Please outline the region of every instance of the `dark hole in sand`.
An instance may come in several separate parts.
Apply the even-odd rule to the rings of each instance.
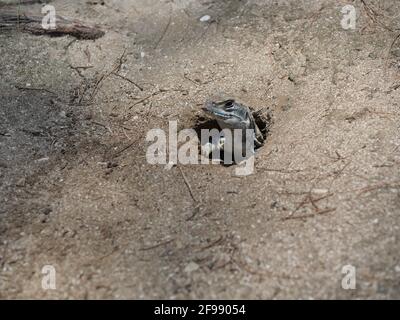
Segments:
[[[269,109],[264,110],[260,110],[254,111],[251,107],[250,109],[257,125],[260,130],[264,140],[264,145],[265,145],[270,129],[272,122],[272,118]],[[221,130],[216,120],[208,118],[206,115],[199,115],[195,120],[195,124],[193,128],[196,132],[200,142],[201,140],[201,130],[204,129],[210,130],[214,129]],[[221,164],[224,165],[224,152],[220,153]],[[212,142],[210,137],[209,142]],[[210,156],[211,159],[211,153]]]

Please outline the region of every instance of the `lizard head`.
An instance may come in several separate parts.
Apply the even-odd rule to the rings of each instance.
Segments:
[[[245,129],[250,128],[251,122],[248,108],[247,108],[236,102],[232,99],[219,102],[207,102],[203,110],[213,118],[217,120],[218,123],[222,129],[226,128],[235,129]]]

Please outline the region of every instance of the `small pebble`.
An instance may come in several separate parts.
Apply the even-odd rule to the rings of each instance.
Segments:
[[[189,273],[190,273],[199,269],[199,265],[198,264],[194,262],[190,262],[184,269],[184,272]]]
[[[206,22],[210,20],[212,18],[208,15],[205,15],[201,17],[200,20],[202,22]]]

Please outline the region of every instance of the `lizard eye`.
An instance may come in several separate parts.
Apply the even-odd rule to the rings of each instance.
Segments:
[[[228,110],[232,110],[234,107],[234,100],[227,100],[225,104],[225,109]]]

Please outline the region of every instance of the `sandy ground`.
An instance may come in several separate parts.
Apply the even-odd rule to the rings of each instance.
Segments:
[[[172,298],[241,298],[245,299],[350,298],[400,298],[400,109],[400,40],[391,45],[399,32],[400,3],[396,0],[368,1],[263,1],[259,0],[201,1],[182,0],[168,1],[142,0],[68,1],[54,0],[53,4],[60,15],[99,25],[107,34],[96,41],[75,40],[71,37],[36,36],[14,30],[0,32],[0,298]],[[266,144],[257,152],[255,174],[245,177],[234,176],[235,166],[207,165],[177,165],[170,170],[146,162],[146,133],[153,128],[168,129],[169,120],[177,120],[179,129],[196,127],[203,114],[200,108],[207,98],[220,93],[234,97],[255,109],[273,115]],[[357,8],[356,30],[343,30],[341,8],[348,2]],[[356,267],[356,290],[342,289],[342,269],[346,264]],[[53,265],[56,272],[56,290],[42,289],[42,267]],[[20,10],[40,14],[41,4],[23,5]],[[110,73],[120,61],[119,77]],[[212,16],[208,22],[198,21],[205,14]]]

